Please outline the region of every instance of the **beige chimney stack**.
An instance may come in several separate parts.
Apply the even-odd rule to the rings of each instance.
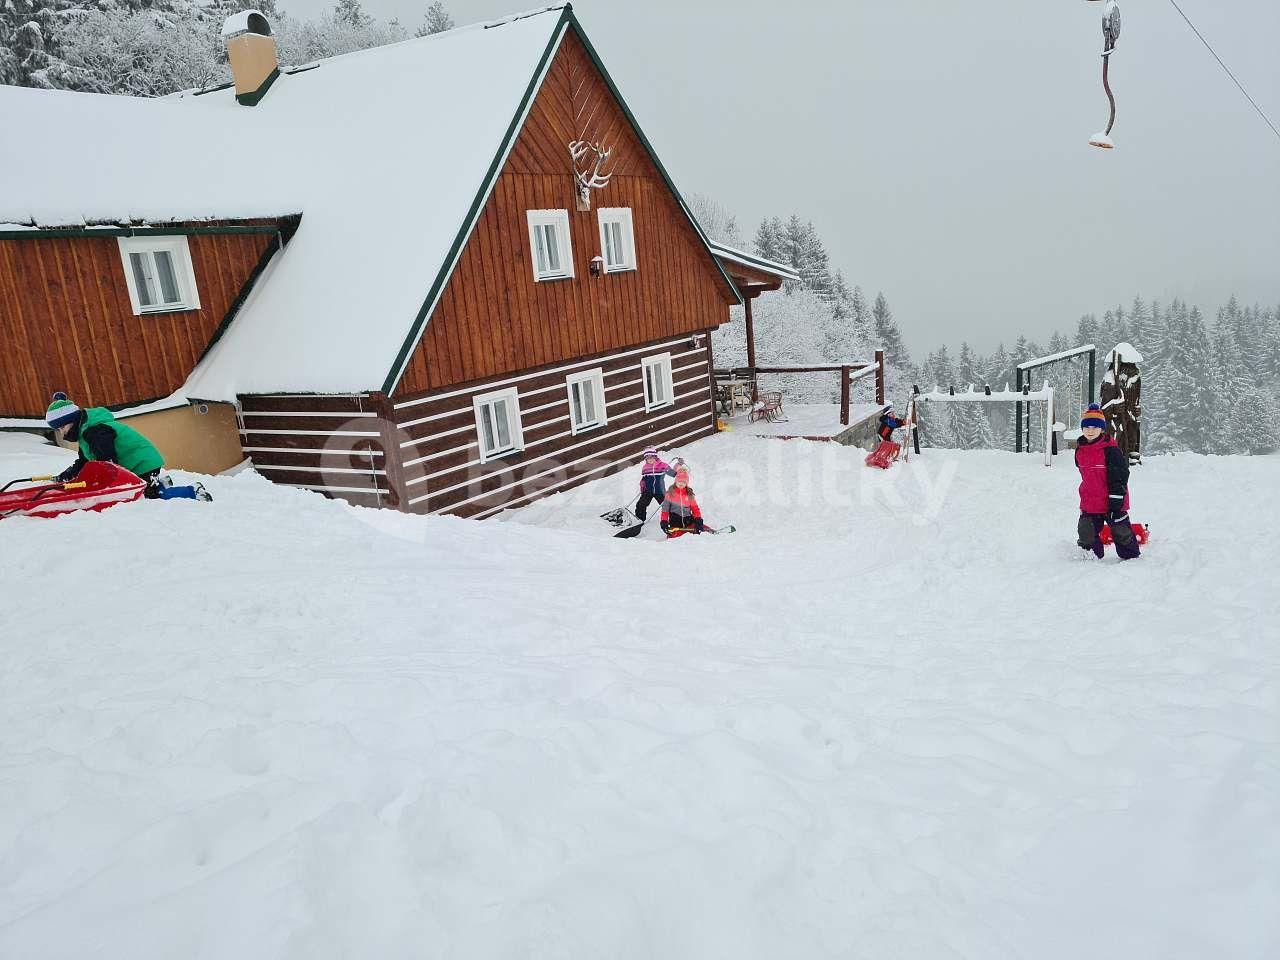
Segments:
[[[246,10],[227,18],[220,33],[224,39],[234,82],[237,102],[247,106],[256,105],[266,94],[271,85],[279,75],[277,49],[269,23],[258,10]]]

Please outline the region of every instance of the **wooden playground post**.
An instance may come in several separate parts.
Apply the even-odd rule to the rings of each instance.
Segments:
[[[842,426],[848,426],[850,414],[850,366],[844,364],[840,369],[840,422]]]

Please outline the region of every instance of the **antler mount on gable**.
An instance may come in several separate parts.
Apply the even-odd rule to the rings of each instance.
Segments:
[[[612,153],[612,148],[605,148],[600,143],[576,140],[569,144],[569,150],[573,163],[577,197],[577,210],[582,211],[589,211],[591,207],[591,191],[602,189],[608,185],[613,173],[612,168],[607,174],[602,171]],[[591,156],[595,158],[594,165],[588,172],[580,167],[580,163],[585,159],[589,164]]]

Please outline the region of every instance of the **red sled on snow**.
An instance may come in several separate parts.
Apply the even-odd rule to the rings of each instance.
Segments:
[[[874,451],[865,458],[866,465],[883,469],[888,469],[893,461],[897,459],[901,449],[901,445],[893,441],[881,441]]]
[[[1131,523],[1131,527],[1135,535],[1138,545],[1146,545],[1149,539],[1149,531],[1145,525],[1138,523]],[[1100,532],[1099,538],[1104,546],[1109,546],[1113,544],[1113,539],[1110,526],[1109,524],[1104,526]]]
[[[0,489],[0,519],[15,516],[47,518],[78,511],[101,511],[117,504],[135,501],[143,495],[146,483],[131,472],[113,463],[98,461],[88,462],[74,481],[65,483],[44,483],[53,477],[35,477],[12,481]],[[9,490],[16,484],[37,484]]]

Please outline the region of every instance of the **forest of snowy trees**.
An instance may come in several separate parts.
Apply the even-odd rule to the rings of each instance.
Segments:
[[[883,346],[889,359],[889,398],[901,404],[915,384],[923,390],[1013,385],[1017,363],[1092,342],[1099,348],[1097,382],[1101,382],[1104,355],[1122,341],[1142,351],[1143,452],[1266,453],[1280,449],[1280,307],[1241,306],[1233,297],[1209,323],[1199,308],[1177,300],[1165,305],[1138,297],[1129,305],[1082,317],[1070,335],[1055,332],[1044,342],[1026,336],[985,356],[963,343],[954,351],[944,344],[913,364],[883,292],[869,304],[861,288],[833,267],[813,224],[797,217],[764,219],[748,242],[734,217],[712,199],[695,195],[689,200],[705,230],[719,242],[786,264],[800,273],[801,281],[784,285],[785,296],[760,297],[753,306],[758,362],[761,366],[833,363],[869,356],[872,349]],[[1014,408],[1012,404],[938,404],[922,414],[921,437],[933,446],[965,448],[1013,448]],[[1058,398],[1056,417],[1072,427],[1087,392],[1087,358],[1037,370],[1034,387],[1048,379]],[[713,343],[719,365],[745,364],[744,324],[736,321],[719,329]],[[831,400],[835,387],[822,378],[791,377],[782,385],[791,395],[812,400]],[[1033,447],[1041,441],[1033,430]]]
[[[269,17],[282,64],[297,65],[332,56],[450,29],[455,25],[443,0],[424,5],[423,21],[414,28],[375,19],[364,12],[360,0],[338,0],[330,14],[311,20],[295,19],[277,8],[274,0],[45,0],[0,0],[0,83],[25,86],[153,97],[230,80],[220,29],[225,17],[244,9],[258,9]]]

